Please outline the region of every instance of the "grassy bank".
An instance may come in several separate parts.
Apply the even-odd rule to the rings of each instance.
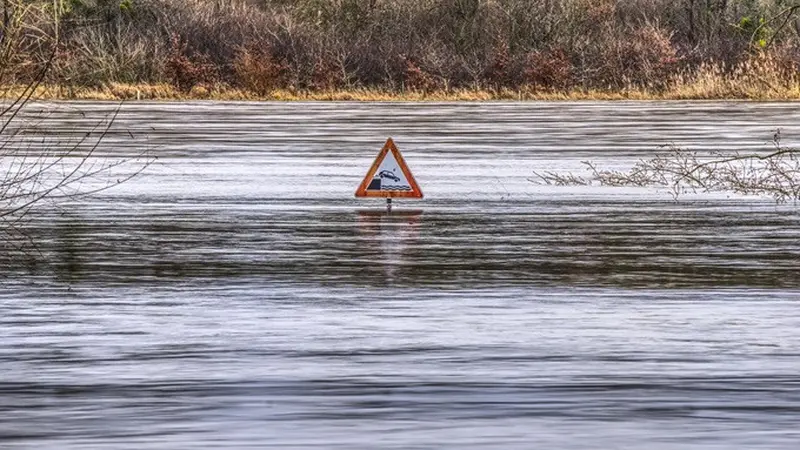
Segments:
[[[51,87],[39,87],[32,98],[43,100],[99,100],[119,101],[154,100],[158,101],[181,100],[256,101],[435,101],[582,101],[589,100],[602,101],[625,100],[742,100],[765,101],[791,101],[800,100],[800,85],[785,91],[755,90],[750,92],[709,90],[698,88],[688,88],[684,90],[655,92],[635,91],[604,92],[596,91],[542,92],[528,90],[511,90],[505,89],[500,91],[468,90],[435,91],[429,92],[416,91],[394,92],[366,89],[326,91],[300,91],[276,90],[266,96],[223,86],[206,88],[200,87],[187,92],[178,90],[169,85],[115,84],[97,88]],[[22,85],[7,89],[7,94],[10,98],[22,92]]]
[[[305,89],[279,88],[266,92],[257,92],[224,84],[203,83],[195,85],[188,89],[181,89],[169,83],[150,84],[144,83],[123,83],[113,82],[97,86],[82,86],[41,84],[32,97],[49,100],[69,99],[74,100],[233,100],[312,101],[482,101],[501,100],[512,101],[535,100],[549,101],[566,100],[727,100],[737,99],[761,101],[777,101],[800,100],[800,77],[786,75],[775,71],[768,65],[759,67],[747,67],[731,72],[712,66],[703,66],[693,74],[674,77],[665,87],[655,90],[632,86],[616,90],[578,89],[546,90],[533,86],[494,89],[466,88],[443,90],[430,90],[410,89],[401,91],[377,88],[325,89],[311,90]],[[17,97],[26,89],[24,85],[8,86],[3,93],[7,97]]]
[[[36,93],[45,98],[144,99],[397,100],[580,99],[797,99],[800,95],[800,7],[783,0],[265,0],[70,0],[46,1],[0,0],[4,23],[0,28],[0,86],[13,87],[34,81],[44,72],[45,86]]]

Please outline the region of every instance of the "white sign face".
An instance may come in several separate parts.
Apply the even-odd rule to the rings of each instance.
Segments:
[[[370,189],[374,186],[379,186],[378,190],[387,191],[412,191],[411,186],[394,156],[393,152],[388,152],[380,165],[373,178]]]
[[[358,197],[411,198],[423,198],[423,194],[406,163],[393,141],[389,137],[354,194]]]

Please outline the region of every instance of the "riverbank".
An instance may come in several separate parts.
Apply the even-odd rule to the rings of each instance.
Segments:
[[[362,100],[503,100],[720,99],[791,100],[800,98],[800,27],[791,26],[800,14],[800,8],[783,8],[775,2],[706,2],[571,0],[555,2],[452,0],[436,2],[425,0],[384,1],[378,0],[268,0],[261,2],[246,0],[143,0],[116,2],[67,2],[54,9],[52,2],[12,0],[0,62],[0,87],[42,80],[52,87],[40,90],[38,98],[77,99]]]
[[[676,85],[668,90],[652,91],[634,88],[616,91],[588,90],[549,91],[532,88],[489,90],[481,89],[421,90],[392,91],[379,89],[361,88],[311,91],[307,90],[277,89],[265,94],[261,94],[224,85],[197,85],[188,90],[181,90],[170,84],[138,84],[112,83],[96,87],[86,87],[43,85],[37,88],[32,98],[42,100],[90,100],[113,101],[148,100],[286,101],[561,101],[593,100],[598,101],[631,100],[726,100],[787,101],[800,100],[800,83],[743,83],[732,80],[706,80],[687,84]],[[23,91],[25,86],[12,86],[0,89],[5,98],[18,97]]]

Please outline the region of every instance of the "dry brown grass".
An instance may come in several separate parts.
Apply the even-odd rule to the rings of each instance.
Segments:
[[[234,101],[346,101],[369,102],[401,101],[424,102],[457,101],[473,102],[486,101],[612,101],[635,100],[639,101],[654,100],[729,100],[784,101],[800,100],[800,84],[784,87],[778,90],[758,90],[755,85],[736,85],[725,79],[717,81],[713,72],[688,84],[675,85],[669,91],[653,92],[636,89],[617,91],[580,90],[560,91],[538,91],[531,89],[493,91],[468,89],[430,92],[416,91],[395,92],[371,89],[308,91],[276,90],[264,95],[225,86],[195,86],[189,92],[184,92],[169,84],[146,85],[113,83],[102,87],[87,87],[43,86],[37,89],[34,97],[43,100],[63,100],[134,101],[138,100],[175,101],[199,100]],[[22,86],[12,86],[3,89],[8,99],[22,92]]]
[[[611,92],[591,91],[567,91],[559,92],[537,91],[532,89],[514,90],[505,89],[497,91],[462,89],[457,90],[425,91],[408,90],[401,92],[373,89],[328,90],[316,91],[279,89],[271,91],[266,95],[222,85],[211,86],[199,85],[185,92],[168,83],[154,85],[112,83],[106,86],[97,87],[41,86],[36,90],[34,97],[43,100],[96,100],[100,101],[141,100],[215,100],[222,101],[231,100],[254,101],[356,101],[369,102],[392,101],[427,101],[431,102],[446,101],[538,101],[575,100],[643,100],[661,98],[641,91]],[[21,92],[24,86],[3,87],[3,93],[10,98]]]
[[[684,71],[673,77],[662,88],[648,89],[632,84],[627,87],[607,90],[566,88],[560,90],[544,89],[535,84],[526,85],[518,89],[503,88],[491,90],[483,89],[417,89],[395,90],[378,88],[324,89],[288,89],[255,83],[257,88],[245,89],[225,83],[198,83],[187,89],[178,88],[174,83],[142,84],[110,83],[92,87],[77,87],[66,85],[41,85],[34,96],[43,99],[116,100],[245,100],[300,101],[498,101],[619,100],[711,100],[734,99],[767,101],[800,100],[800,75],[792,64],[785,62],[775,53],[763,52],[755,54],[730,68],[722,64],[701,64],[697,69]],[[9,98],[19,94],[24,86],[5,86],[0,91]]]
[[[781,60],[768,54],[760,54],[747,59],[728,70],[721,64],[703,64],[691,73],[678,75],[671,82],[666,93],[670,98],[681,99],[738,99],[761,100],[791,100],[800,98],[800,78],[796,70],[783,64]]]

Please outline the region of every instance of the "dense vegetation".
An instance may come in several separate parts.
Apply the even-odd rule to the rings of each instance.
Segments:
[[[4,18],[2,45],[14,47],[4,54],[2,84],[23,84],[36,77],[43,65],[52,62],[46,81],[62,86],[97,87],[112,83],[169,84],[178,92],[227,88],[265,96],[278,89],[294,91],[326,91],[364,89],[393,92],[470,90],[545,92],[670,92],[679,97],[719,97],[800,96],[797,73],[800,58],[800,0],[225,0],[56,0],[39,4],[21,0],[0,0]]]

